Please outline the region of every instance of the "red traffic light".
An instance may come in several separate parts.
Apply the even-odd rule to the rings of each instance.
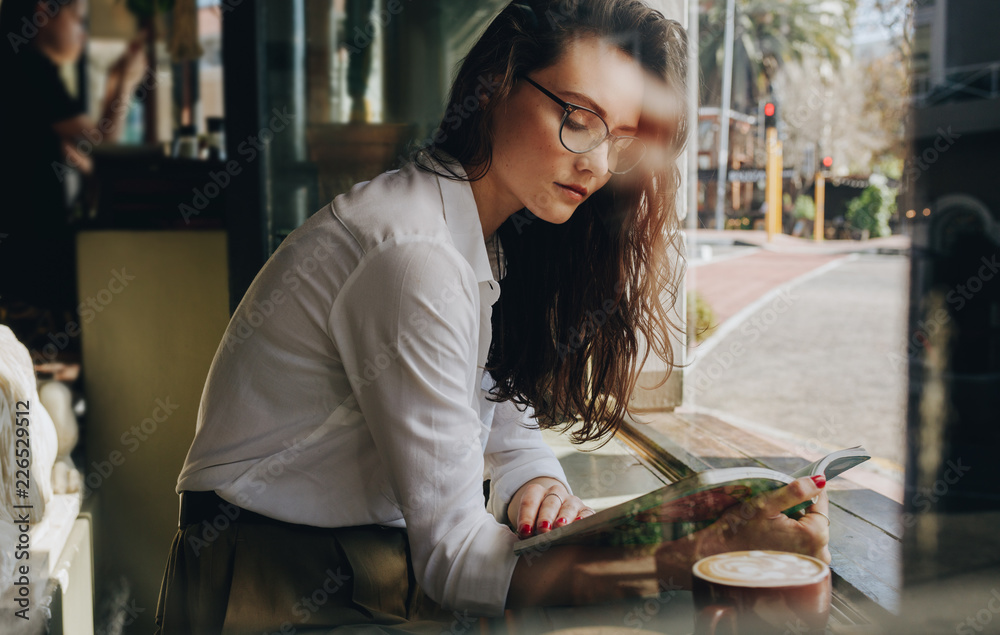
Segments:
[[[832,167],[833,163],[833,160],[831,156],[827,156],[823,157],[822,162],[823,167],[828,169]]]
[[[775,104],[771,102],[767,102],[764,107],[764,112],[765,116],[769,117],[773,117],[775,114]]]

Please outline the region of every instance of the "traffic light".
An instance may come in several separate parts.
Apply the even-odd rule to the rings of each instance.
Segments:
[[[773,101],[769,101],[764,104],[764,120],[765,128],[773,128],[777,126],[777,104]]]
[[[833,161],[832,156],[827,155],[823,157],[821,162],[822,164],[822,168],[825,172],[831,170],[833,165]]]

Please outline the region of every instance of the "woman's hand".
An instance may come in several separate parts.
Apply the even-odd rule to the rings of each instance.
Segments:
[[[829,536],[829,526],[827,518],[817,512],[828,515],[829,503],[825,489],[825,478],[820,477],[803,477],[779,489],[764,493],[726,511],[720,519],[710,527],[716,537],[716,548],[720,551],[769,549],[793,552],[816,557],[827,563],[832,559],[828,548]],[[781,511],[818,496],[817,502],[806,508],[804,515],[794,519],[784,515]]]
[[[829,564],[831,560],[829,548],[829,527],[827,519],[819,513],[828,515],[829,503],[825,488],[825,479],[802,477],[784,487],[762,494],[729,509],[712,525],[685,538],[666,543],[656,549],[656,565],[659,578],[690,582],[690,569],[697,560],[717,553],[746,550],[775,550],[793,552],[815,557]],[[781,512],[818,496],[816,503],[807,507],[804,514],[797,518],[789,518]]]
[[[561,482],[553,478],[539,477],[526,483],[515,493],[508,507],[508,518],[520,537],[526,538],[539,533],[544,533],[594,514],[594,510],[586,506],[581,499],[570,494]]]

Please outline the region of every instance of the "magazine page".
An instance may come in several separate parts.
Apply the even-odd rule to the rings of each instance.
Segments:
[[[515,555],[535,550],[540,551],[557,544],[588,544],[596,546],[633,546],[650,545],[677,539],[706,527],[716,521],[726,509],[764,492],[783,486],[800,477],[824,473],[828,481],[871,458],[861,445],[832,453],[790,475],[760,467],[738,467],[707,470],[599,512],[595,515],[519,542],[514,547]],[[807,501],[783,512],[790,516],[809,506],[812,502]]]
[[[516,554],[534,550],[543,550],[554,544],[588,544],[598,546],[630,546],[651,545],[676,539],[704,528],[719,518],[723,511],[756,495],[791,482],[792,478],[785,474],[764,468],[723,468],[700,473],[598,513],[582,520],[519,542],[514,549]]]
[[[795,478],[824,474],[828,482],[844,472],[870,459],[870,454],[861,446],[841,450],[831,453],[811,464],[795,472],[791,476]]]

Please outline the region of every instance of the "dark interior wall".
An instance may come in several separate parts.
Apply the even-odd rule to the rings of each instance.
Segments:
[[[996,33],[1000,20],[1000,3],[996,0],[951,0],[948,5],[947,22],[946,67],[950,68],[982,64],[1000,60],[1000,54],[996,42]]]
[[[949,596],[956,602],[991,589],[980,582],[960,582],[979,572],[995,580],[1000,567],[1000,536],[995,529],[995,519],[1000,512],[1000,465],[993,454],[1000,443],[1000,226],[1000,194],[996,187],[1000,137],[1000,101],[982,92],[968,91],[915,105],[910,124],[912,152],[904,178],[908,208],[932,210],[929,218],[918,215],[913,227],[910,312],[907,339],[909,353],[908,456],[905,496],[904,580],[908,589],[930,588],[943,592],[934,609],[956,624],[977,611],[953,609]],[[1000,3],[995,0],[950,0],[946,6],[945,68],[1000,61],[1000,41],[994,32],[1000,20]]]

